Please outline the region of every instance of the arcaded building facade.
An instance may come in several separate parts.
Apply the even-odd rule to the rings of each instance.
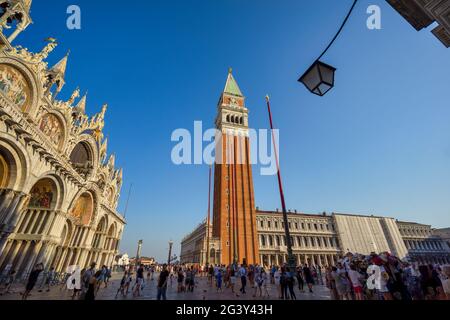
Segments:
[[[288,212],[288,220],[294,256],[298,265],[307,263],[313,265],[330,265],[336,262],[341,252],[332,217],[325,214],[317,214],[319,215],[297,213],[295,212]],[[279,265],[287,262],[287,252],[286,241],[283,218],[281,212],[273,211],[261,211],[257,210],[257,226],[259,241],[260,263],[266,266],[275,264]]]
[[[3,3],[0,12],[0,253],[0,272],[7,270],[16,270],[19,277],[24,276],[38,263],[43,263],[46,270],[53,267],[58,271],[65,271],[68,266],[77,265],[82,268],[91,263],[111,265],[116,254],[125,223],[124,218],[116,211],[122,184],[122,170],[115,169],[115,156],[107,157],[107,142],[103,134],[107,105],[103,106],[98,114],[90,118],[85,112],[87,98],[76,89],[66,102],[56,98],[65,85],[65,75],[68,62],[68,54],[52,67],[48,66],[46,59],[57,46],[56,39],[48,38],[45,46],[40,52],[34,53],[20,46],[10,44],[31,23],[30,12],[31,1],[10,0]]]

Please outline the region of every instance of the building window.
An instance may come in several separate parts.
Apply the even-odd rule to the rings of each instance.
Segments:
[[[276,230],[278,227],[278,223],[276,220],[274,223]]]
[[[305,224],[303,223],[301,223],[301,228],[304,229],[305,229]]]
[[[273,245],[273,236],[271,235],[270,234],[268,239],[269,241],[269,246],[272,247]]]
[[[264,226],[264,222],[262,219],[260,222],[260,227],[263,228]]]
[[[268,228],[271,228],[271,221],[268,221],[267,224],[268,224]]]
[[[318,229],[318,225],[316,224],[314,224],[314,227],[317,232]]]
[[[311,224],[309,223],[307,224],[309,231],[311,228]]]
[[[298,224],[296,221],[294,224],[295,229],[298,229]]]
[[[280,246],[280,238],[277,234],[275,237],[276,246]]]
[[[226,246],[229,247],[230,245],[228,239],[226,242]]]
[[[264,247],[266,246],[265,237],[264,235],[261,235],[261,246]]]

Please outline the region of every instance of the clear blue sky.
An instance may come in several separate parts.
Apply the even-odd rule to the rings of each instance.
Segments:
[[[87,113],[99,112],[102,103],[109,102],[105,131],[109,138],[109,151],[116,153],[116,165],[124,167],[124,183],[119,210],[123,211],[130,183],[134,184],[121,251],[135,255],[137,240],[144,239],[143,254],[166,259],[169,239],[175,240],[175,252],[179,253],[179,240],[206,216],[208,166],[174,166],[170,159],[172,131],[178,127],[192,130],[194,120],[202,120],[207,125],[213,125],[217,102],[226,78],[228,67],[233,66],[234,75],[247,98],[251,127],[267,129],[268,123],[264,100],[266,93],[271,95],[276,126],[280,128],[282,170],[288,207],[310,213],[326,211],[382,215],[444,227],[450,226],[450,115],[449,90],[450,52],[430,32],[431,28],[418,33],[383,0],[369,1],[361,0],[342,35],[323,59],[338,68],[335,88],[322,99],[311,94],[295,80],[320,53],[336,31],[352,1],[317,0],[313,1],[172,0],[150,1],[75,1],[82,9],[82,31],[71,31],[66,28],[66,9],[73,1],[33,1],[32,14],[35,23],[15,41],[37,52],[44,44],[42,40],[51,35],[61,43],[48,59],[53,64],[71,49],[63,98],[67,98],[77,85],[89,92]],[[276,177],[260,176],[255,166],[254,179],[257,206],[268,210],[280,207]],[[371,4],[379,4],[382,10],[382,30],[369,31],[366,27],[366,9]]]

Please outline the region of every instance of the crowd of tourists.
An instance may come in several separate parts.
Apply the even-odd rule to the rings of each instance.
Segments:
[[[33,289],[35,289],[39,279],[42,279],[41,285],[37,288],[36,292],[50,291],[52,287],[59,287],[60,291],[71,289],[72,291],[71,299],[93,300],[102,286],[107,289],[112,273],[112,269],[104,265],[97,270],[96,263],[92,263],[89,268],[81,270],[75,268],[70,272],[65,272],[59,280],[54,268],[50,268],[47,272],[43,273],[45,266],[41,263],[37,263],[27,277],[25,287],[22,292],[19,292],[24,301],[30,296]],[[13,284],[17,282],[15,269],[8,270],[4,280],[1,295],[13,293],[12,288]],[[79,282],[75,276],[75,272],[79,272]]]
[[[219,294],[227,292],[227,297],[233,297],[296,300],[300,294],[314,294],[316,285],[328,288],[332,300],[450,300],[450,266],[430,265],[420,264],[396,257],[386,252],[378,254],[372,253],[368,255],[348,253],[337,260],[336,265],[324,266],[306,264],[290,268],[286,263],[280,266],[268,266],[239,264],[223,265],[177,265],[127,266],[122,272],[115,297],[127,298],[130,294],[132,298],[142,297],[144,288],[155,279],[156,295],[157,300],[167,300],[167,288],[176,286],[176,294],[190,294],[202,287],[203,299],[209,298],[212,292]],[[49,291],[52,286],[60,285],[60,290],[72,290],[71,299],[95,300],[101,288],[107,288],[113,270],[104,265],[97,270],[95,262],[80,272],[79,284],[73,276],[74,270],[67,273],[62,281],[55,282],[56,274],[52,268],[42,277],[44,266],[39,262],[29,274],[25,287],[21,293],[23,299],[27,299],[39,279],[43,279],[38,291]],[[8,293],[15,279],[15,270],[10,270],[3,284],[3,293]]]
[[[332,299],[343,300],[450,300],[450,265],[431,265],[421,264],[404,259],[400,259],[386,252],[378,254],[374,253],[367,255],[348,253],[334,265],[326,268],[326,285],[330,290]]]

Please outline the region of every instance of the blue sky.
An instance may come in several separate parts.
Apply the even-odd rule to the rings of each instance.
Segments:
[[[78,84],[82,91],[89,90],[87,113],[97,113],[104,102],[109,103],[105,131],[109,139],[109,152],[116,153],[116,164],[124,168],[124,183],[119,210],[124,210],[129,185],[134,184],[126,219],[127,223],[120,251],[135,255],[137,240],[144,239],[143,254],[166,260],[169,238],[175,241],[175,252],[179,253],[179,240],[205,218],[207,207],[208,166],[174,166],[170,160],[172,131],[178,128],[193,130],[194,120],[202,120],[205,127],[213,125],[218,99],[225,82],[228,68],[233,67],[233,73],[247,99],[251,127],[268,128],[264,96],[270,93],[275,124],[280,130],[281,163],[287,207],[309,213],[338,212],[384,215],[443,227],[450,227],[450,134],[449,130],[450,108],[448,97],[450,61],[449,52],[430,32],[431,28],[417,32],[383,0],[360,1],[340,38],[322,60],[337,67],[336,87],[323,98],[312,95],[296,80],[320,53],[337,30],[352,1],[317,0],[313,1],[167,0],[134,2],[129,6],[124,1],[44,0],[33,1],[32,14],[34,22],[15,42],[38,52],[44,44],[43,39],[49,36],[57,38],[60,44],[47,60],[52,65],[71,49],[65,89],[60,98],[67,98]],[[256,205],[268,210],[280,207],[276,176],[260,176],[258,167],[254,167]],[[79,5],[82,13],[82,29],[71,31],[66,28],[66,8],[73,3]],[[372,4],[379,4],[382,15],[382,30],[368,30],[366,8]]]

